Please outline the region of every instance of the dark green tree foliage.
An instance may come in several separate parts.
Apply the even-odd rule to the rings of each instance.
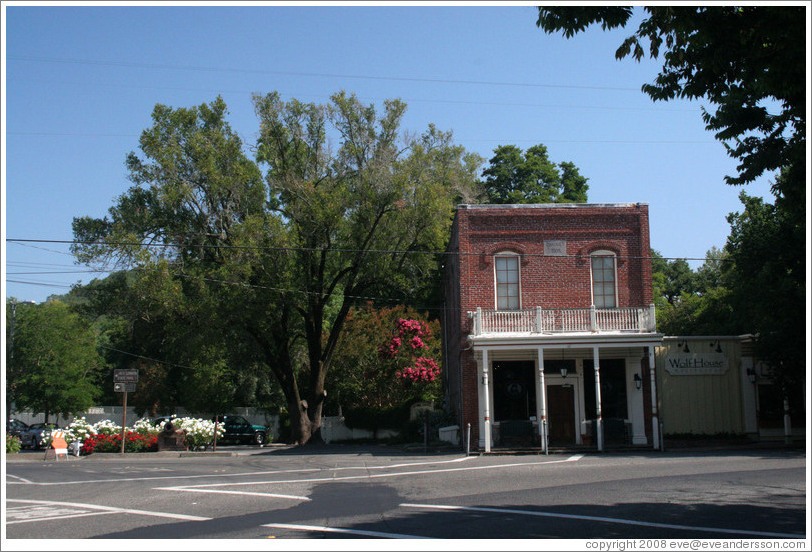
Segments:
[[[785,387],[803,387],[805,349],[809,334],[805,311],[807,303],[805,283],[805,259],[803,254],[806,237],[802,226],[787,212],[758,198],[741,193],[740,197],[744,207],[743,212],[728,215],[731,231],[726,247],[732,263],[728,276],[734,310],[747,324],[750,332],[756,334],[757,353],[772,364],[777,382]]]
[[[485,189],[488,203],[501,204],[560,203],[582,203],[587,201],[587,179],[580,175],[578,168],[571,162],[554,163],[550,160],[545,146],[540,144],[529,148],[525,153],[515,145],[500,146],[495,149],[489,165],[483,172]]]
[[[18,305],[15,319],[14,350],[13,367],[6,374],[14,388],[17,408],[43,412],[47,423],[52,414],[67,415],[84,411],[95,404],[100,394],[99,377],[105,366],[104,360],[96,349],[96,338],[89,324],[77,314],[73,313],[65,303],[58,301],[49,301],[39,305],[22,308]]]
[[[655,297],[671,306],[677,306],[684,294],[689,294],[695,291],[696,286],[694,274],[685,259],[664,259],[658,251],[652,250],[652,268]],[[657,307],[664,307],[667,305],[660,303]]]
[[[639,61],[646,55],[645,42],[652,58],[663,56],[663,68],[653,83],[643,85],[642,90],[654,100],[668,100],[677,98],[706,99],[715,104],[717,110],[702,112],[706,127],[725,143],[730,156],[738,160],[738,175],[725,177],[729,185],[750,183],[766,172],[784,170],[784,177],[775,180],[773,193],[796,218],[803,219],[807,176],[805,163],[806,53],[807,44],[805,6],[650,6],[643,9],[647,15],[636,31],[619,46],[615,55],[618,60],[630,55]],[[631,7],[540,7],[537,25],[547,33],[562,32],[568,39],[598,22],[604,30],[627,26],[633,12]]]

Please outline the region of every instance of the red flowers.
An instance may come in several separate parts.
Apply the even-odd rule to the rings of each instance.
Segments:
[[[397,372],[397,377],[417,383],[420,382],[433,382],[439,376],[440,368],[434,359],[424,357],[420,357],[415,361],[414,365],[405,368]]]
[[[96,452],[121,452],[121,434],[111,435],[97,434],[89,437],[82,442],[81,454],[87,455]],[[157,451],[157,435],[148,436],[133,432],[127,432],[125,436],[125,452],[152,452]]]
[[[440,368],[436,361],[432,358],[421,356],[413,360],[415,354],[419,351],[425,351],[429,348],[424,340],[431,338],[431,330],[419,320],[399,318],[396,323],[395,334],[388,342],[378,347],[379,355],[382,359],[394,359],[403,350],[401,357],[405,357],[402,362],[409,362],[409,364],[396,372],[396,378],[403,380],[404,385],[411,383],[430,383],[439,378]],[[404,348],[404,343],[408,344],[409,348]]]
[[[430,329],[418,320],[401,318],[397,320],[395,331],[397,333],[391,338],[389,342],[378,347],[379,355],[382,359],[392,359],[398,354],[404,342],[408,343],[412,350],[419,350],[427,348],[422,338],[427,338],[431,337],[431,333]]]

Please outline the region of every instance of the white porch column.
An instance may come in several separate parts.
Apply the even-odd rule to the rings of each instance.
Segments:
[[[656,376],[656,372],[654,348],[653,346],[648,346],[648,353],[650,374],[651,394],[652,430],[652,442],[654,450],[660,450],[660,445],[659,424],[657,405]]]
[[[626,364],[627,370],[626,375],[627,401],[629,418],[632,424],[632,444],[639,445],[644,445],[648,443],[645,431],[644,398],[644,389],[640,380],[635,381],[635,377],[641,377],[643,372],[643,355],[637,355],[639,356],[626,358]]]
[[[547,404],[546,389],[544,371],[543,348],[538,346],[537,350],[538,372],[538,382],[539,388],[538,393],[539,401],[539,416],[538,414],[540,441],[541,450],[548,455],[547,422]]]
[[[596,409],[596,420],[597,450],[599,451],[603,451],[603,426],[602,421],[601,398],[600,377],[599,354],[599,346],[594,346],[593,351],[595,383]]]
[[[483,399],[483,412],[484,448],[486,453],[491,452],[491,431],[490,408],[489,373],[489,369],[488,348],[482,349],[482,377]]]

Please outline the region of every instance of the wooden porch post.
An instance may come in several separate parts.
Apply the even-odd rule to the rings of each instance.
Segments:
[[[603,426],[602,421],[601,398],[600,373],[599,358],[599,348],[596,344],[593,349],[595,384],[596,408],[596,423],[597,445],[597,449],[599,452],[603,451]]]
[[[491,452],[491,431],[490,408],[489,385],[489,368],[488,349],[483,347],[482,354],[482,382],[484,399],[483,404],[484,432],[484,442],[485,452],[487,453]]]
[[[649,371],[650,375],[651,395],[652,429],[652,442],[654,450],[660,450],[660,445],[659,424],[657,404],[656,379],[655,354],[653,346],[649,346],[648,349]]]
[[[542,452],[548,455],[547,401],[545,379],[544,371],[543,348],[538,346],[537,350],[539,391],[538,395],[539,399],[539,424],[540,444]]]

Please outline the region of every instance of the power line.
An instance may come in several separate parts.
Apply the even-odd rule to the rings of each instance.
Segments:
[[[514,87],[568,89],[634,92],[639,93],[641,88],[539,83],[495,81],[486,81],[416,77],[400,77],[356,74],[322,73],[224,67],[161,64],[107,60],[100,60],[57,58],[26,56],[7,56],[6,60],[19,61],[104,66],[169,70],[177,71],[220,72],[314,77],[406,82],[416,82],[446,84],[459,84]]]
[[[534,144],[543,143],[599,144],[660,144],[664,145],[687,144],[705,144],[718,143],[714,140],[593,140],[539,139],[514,139],[510,140],[494,139],[459,139],[458,137],[459,142],[481,142],[502,144],[513,143],[530,143]],[[141,135],[131,134],[83,133],[70,132],[7,132],[6,135],[11,136],[35,136],[42,137],[46,136],[57,137],[90,137],[107,138],[116,137],[137,138]]]
[[[629,111],[686,112],[696,113],[699,109],[695,108],[685,109],[671,108],[653,105],[645,107],[619,106],[548,104],[507,102],[437,99],[412,98],[400,98],[407,103],[432,103],[458,105],[481,105],[501,107],[519,107],[553,109],[583,109]],[[256,90],[241,90],[186,87],[152,86],[115,84],[93,82],[93,88],[104,87],[129,89],[182,91],[239,94],[253,94]],[[299,98],[305,97],[316,98],[323,98],[324,95],[291,93],[285,93],[284,96]],[[78,83],[62,82],[57,86],[88,86],[87,82]],[[364,96],[358,98],[364,100],[382,102],[383,98]],[[50,85],[49,81],[38,81]],[[120,136],[115,133],[109,136]]]
[[[11,238],[6,238],[7,242],[24,244],[29,243],[79,244],[84,245],[140,247],[171,249],[211,249],[273,251],[290,252],[322,252],[323,248],[313,247],[266,246],[249,246],[197,244],[150,243],[132,242],[105,242],[101,243],[88,241],[54,240]],[[480,256],[486,253],[478,252],[456,252],[433,250],[392,250],[333,248],[329,252],[342,253],[384,254],[389,255],[418,254],[453,256]],[[612,255],[618,259],[637,260],[650,260],[654,259],[696,261],[723,261],[728,259],[722,258],[696,257],[658,257],[650,255]],[[592,258],[590,254],[571,254],[550,256],[542,253],[523,253],[523,257],[568,258]]]

